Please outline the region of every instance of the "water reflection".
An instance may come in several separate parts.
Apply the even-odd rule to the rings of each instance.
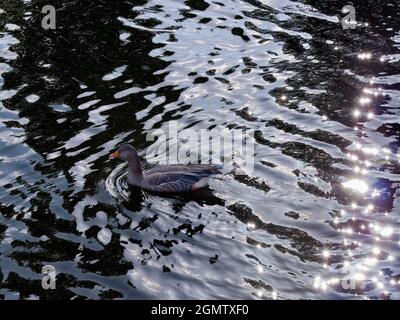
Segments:
[[[67,2],[57,3],[57,30],[47,32],[41,28],[40,1],[4,1],[0,6],[0,148],[0,298],[48,299],[189,298],[277,299],[320,298],[399,299],[398,245],[399,176],[398,76],[398,31],[391,29],[399,23],[392,9],[399,4],[385,1],[356,3],[359,22],[355,30],[342,31],[337,14],[346,2],[302,1],[239,2],[184,1]],[[213,193],[194,197],[163,197],[127,187],[126,167],[108,159],[108,153],[121,143],[131,142],[141,151],[150,145],[145,136],[150,129],[168,127],[168,120],[178,120],[184,128],[204,129],[244,128],[254,131],[256,168],[253,174],[238,175],[233,172],[211,182]],[[53,293],[40,289],[41,266],[53,264],[58,273],[58,287]]]

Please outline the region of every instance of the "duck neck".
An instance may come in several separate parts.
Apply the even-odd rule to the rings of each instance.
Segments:
[[[139,180],[143,178],[143,173],[139,156],[136,151],[133,151],[130,155],[128,160],[129,168],[129,172],[133,179],[134,178],[135,180]]]

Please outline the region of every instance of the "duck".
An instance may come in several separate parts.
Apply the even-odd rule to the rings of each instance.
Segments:
[[[186,193],[191,192],[208,187],[209,180],[211,177],[221,173],[221,166],[217,165],[199,164],[180,164],[160,165],[143,172],[139,155],[136,149],[131,144],[123,144],[115,151],[110,156],[111,160],[117,158],[127,162],[129,166],[127,177],[127,181],[129,185],[140,188],[147,191],[161,193]]]

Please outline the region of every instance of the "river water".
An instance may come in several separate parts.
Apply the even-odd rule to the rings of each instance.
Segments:
[[[399,231],[400,214],[400,110],[400,4],[396,1],[353,1],[357,22],[354,29],[343,29],[341,9],[348,1],[230,0],[54,1],[0,0],[0,299],[400,299]],[[215,194],[207,198],[164,197],[126,188],[126,165],[107,156],[121,143],[131,143],[143,154],[152,143],[145,137],[154,129],[165,129],[172,123],[195,130],[235,128],[253,133],[253,171],[243,167],[240,175],[231,170],[209,182]],[[42,6],[52,3],[56,9],[56,30],[42,29]],[[42,288],[43,266],[54,267],[57,277],[54,291]]]

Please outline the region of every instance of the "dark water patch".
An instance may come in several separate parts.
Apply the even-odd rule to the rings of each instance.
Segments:
[[[300,215],[300,214],[296,212],[290,211],[291,212],[287,212],[286,211],[285,216],[287,216],[291,218],[296,220],[299,219]]]
[[[256,177],[252,177],[242,174],[236,174],[238,175],[234,175],[235,180],[248,186],[251,187],[264,191],[266,193],[271,190],[271,187],[267,185],[267,183],[261,179]]]
[[[276,297],[284,299],[349,298],[394,299],[399,297],[399,289],[389,281],[400,272],[395,263],[398,259],[399,166],[398,162],[399,42],[399,4],[394,1],[353,1],[358,23],[355,29],[343,30],[340,21],[345,1],[208,1],[126,1],[122,2],[90,1],[4,1],[0,5],[0,212],[0,299],[93,299],[158,298],[175,299],[214,298],[253,299]],[[158,195],[127,188],[126,167],[107,157],[121,143],[130,143],[143,152],[141,160],[149,162],[144,153],[153,142],[146,138],[153,128],[167,131],[171,120],[179,123],[179,129],[235,129],[254,133],[254,172],[210,180],[211,193],[186,196]],[[46,291],[41,288],[41,268],[49,263],[57,269],[57,290]],[[347,290],[333,281],[338,277],[360,277],[360,271],[368,281],[366,289]],[[43,30],[41,8],[51,3],[57,10],[57,29]],[[210,264],[210,258],[217,257],[216,263]],[[179,145],[193,146],[191,141]]]
[[[296,125],[286,123],[279,119],[269,120],[266,126],[273,126],[288,133],[303,135],[301,136],[312,138],[312,139],[332,144],[344,150],[353,143],[337,135],[333,134],[329,132],[318,129],[314,131],[309,132],[303,131],[305,130],[298,129]]]
[[[260,229],[264,230],[270,234],[275,235],[277,238],[291,241],[291,245],[295,250],[292,252],[298,252],[298,254],[306,260],[315,261],[320,261],[319,254],[324,246],[321,242],[313,238],[304,231],[297,229],[263,222],[258,216],[253,213],[252,209],[244,204],[236,203],[227,207],[235,216],[237,218],[244,223],[248,224],[250,223],[254,225],[254,229]],[[274,244],[276,248],[279,249],[285,248],[283,246]]]

